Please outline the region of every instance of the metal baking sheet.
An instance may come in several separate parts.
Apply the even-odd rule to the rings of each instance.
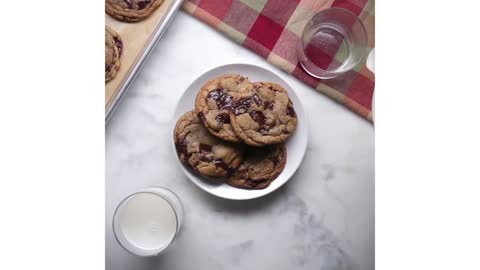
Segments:
[[[105,122],[107,123],[123,97],[153,49],[181,6],[183,0],[164,0],[164,3],[153,13],[147,19],[134,23],[121,22],[105,14],[105,23],[120,34],[124,45],[121,58],[121,66],[117,74],[112,80],[105,84]]]

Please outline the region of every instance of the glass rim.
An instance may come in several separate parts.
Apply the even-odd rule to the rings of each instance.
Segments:
[[[183,211],[183,205],[178,195],[171,190],[167,188],[159,186],[152,186],[130,194],[128,195],[119,202],[115,209],[112,220],[112,231],[116,240],[123,249],[132,254],[143,257],[152,257],[157,256],[166,251],[174,241],[178,234],[180,227],[179,218],[177,212],[169,198],[167,198],[151,190],[156,188],[165,190],[169,192],[175,196],[180,202],[180,206]],[[160,197],[166,201],[173,211],[175,218],[176,225],[175,234],[165,247],[157,252],[150,254],[144,254],[136,253],[126,247],[119,238],[116,233],[117,227],[114,225],[117,223],[118,215],[117,215],[119,208],[125,204],[127,200],[131,199],[134,195],[135,196],[139,194],[151,194]],[[134,247],[136,246],[132,244],[130,245],[141,251],[148,251],[143,249]],[[124,237],[126,242],[129,241]]]
[[[301,61],[299,61],[302,66],[306,72],[313,76],[317,78],[326,79],[333,78],[348,72],[355,68],[359,63],[363,61],[368,45],[368,36],[366,28],[364,24],[356,14],[349,10],[343,8],[335,7],[331,7],[320,11],[316,13],[310,18],[309,18],[302,31],[301,40],[302,51],[305,46],[305,37],[306,33],[305,29],[310,22],[312,22],[315,17],[321,14],[332,12],[338,12],[346,14],[353,18],[361,27],[362,37],[363,35],[362,42],[364,45],[364,52],[361,57],[360,57],[355,61],[351,65],[348,69],[340,71],[334,70],[330,71],[322,68],[315,65],[315,67],[322,71],[327,76],[323,76],[316,75],[304,67]],[[307,61],[311,62],[310,60]]]

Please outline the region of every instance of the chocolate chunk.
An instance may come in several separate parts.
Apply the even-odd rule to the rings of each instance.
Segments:
[[[257,105],[257,106],[261,106],[263,102],[261,98],[257,95],[255,95],[257,94],[253,95],[253,97],[252,97],[254,101]]]
[[[127,4],[128,8],[132,9],[133,8],[133,4],[132,4],[131,0],[123,0],[123,2]]]
[[[200,151],[207,152],[211,152],[212,150],[212,146],[210,145],[200,143],[199,147]]]
[[[199,119],[203,122],[201,123],[205,122],[206,119],[205,118],[204,114],[201,112],[199,112],[198,115]]]
[[[223,110],[227,110],[230,109],[232,100],[232,97],[228,95],[223,95],[220,101],[219,108]]]
[[[269,179],[264,178],[260,179],[256,179],[248,178],[246,179],[245,179],[249,186],[247,187],[250,188],[255,188],[261,184],[262,184],[269,181]]]
[[[229,168],[227,164],[222,160],[218,159],[214,159],[210,157],[207,157],[206,155],[212,152],[212,146],[210,145],[200,143],[199,146],[200,151],[202,155],[200,156],[199,160],[203,162],[209,162],[207,163],[213,162],[214,165],[221,168],[227,172],[228,173],[230,174],[234,171],[230,168]]]
[[[269,86],[268,89],[273,90],[275,92],[279,92],[279,90],[271,86]]]
[[[222,113],[218,114],[215,118],[217,122],[223,125],[224,124],[229,124],[230,122],[230,115],[227,113]]]
[[[253,120],[259,124],[259,125],[263,126],[265,124],[266,120],[266,118],[264,114],[260,111],[251,111],[249,114]]]
[[[274,104],[273,102],[265,101],[264,104],[264,109],[273,110]]]
[[[189,158],[188,149],[188,143],[186,139],[186,138],[189,133],[187,133],[187,135],[180,140],[176,145],[177,153],[178,151],[180,158],[183,153],[183,157],[185,160]]]
[[[182,159],[181,155],[183,155],[183,157],[184,161],[188,161],[186,160],[192,155],[188,153],[188,147],[187,136],[192,132],[188,131],[183,138],[175,144],[177,152],[180,158]],[[185,163],[188,164],[188,162]]]
[[[230,109],[232,101],[232,97],[224,92],[224,90],[219,88],[219,89],[212,90],[207,96],[207,98],[213,99],[216,103],[218,108],[223,110],[227,110]]]
[[[222,160],[217,159],[213,161],[215,165],[216,166],[221,168],[227,172],[228,174],[232,174],[233,172],[233,170],[225,164]]]
[[[149,1],[140,1],[136,4],[138,5],[138,10],[142,10],[142,9],[146,8],[146,7],[149,3]]]
[[[288,106],[286,112],[287,115],[291,117],[296,117],[296,114],[292,106]]]
[[[115,36],[113,38],[116,46],[118,49],[120,55],[121,53],[123,48],[123,44],[121,40],[117,37]]]
[[[231,107],[231,109],[235,115],[237,115],[242,114],[247,112],[248,108],[250,108],[252,100],[252,98],[248,97],[246,98],[241,98],[237,100],[232,102]]]
[[[212,159],[206,156],[202,155],[203,156],[200,156],[199,160],[205,162],[211,162],[212,160]]]
[[[216,89],[211,91],[210,91],[207,96],[207,98],[210,98],[216,101],[220,98],[222,91],[221,89]]]
[[[234,111],[233,111],[235,115],[239,115],[245,113],[247,110],[247,108],[243,107],[238,107],[234,108]]]
[[[239,170],[238,177],[245,179],[248,178],[248,171],[246,170],[241,170],[240,172]]]
[[[267,135],[269,130],[269,129],[265,127],[262,127],[257,131],[263,135]]]

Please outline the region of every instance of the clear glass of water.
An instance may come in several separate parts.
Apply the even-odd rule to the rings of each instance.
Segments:
[[[297,47],[297,55],[302,66],[306,72],[315,77],[322,79],[327,79],[336,77],[354,68],[363,60],[366,55],[367,49],[367,35],[366,30],[363,24],[355,14],[347,10],[339,8],[329,8],[314,15],[307,23],[302,34],[302,38]]]
[[[118,243],[126,250],[135,255],[147,257],[159,255],[167,249],[174,241],[182,225],[184,212],[182,203],[177,195],[172,191],[166,188],[156,186],[147,188],[129,195],[120,202],[115,211],[113,218],[113,232]]]

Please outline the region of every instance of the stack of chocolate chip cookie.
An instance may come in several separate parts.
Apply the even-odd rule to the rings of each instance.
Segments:
[[[286,90],[280,85],[269,82],[257,82],[253,83],[243,76],[235,74],[227,74],[209,81],[199,90],[195,103],[195,110],[186,113],[177,122],[174,133],[175,143],[178,156],[184,164],[199,174],[213,178],[226,179],[226,183],[236,187],[248,189],[262,189],[267,187],[281,172],[285,166],[287,157],[286,148],[284,143],[295,130],[297,124],[297,120],[294,108]]]

